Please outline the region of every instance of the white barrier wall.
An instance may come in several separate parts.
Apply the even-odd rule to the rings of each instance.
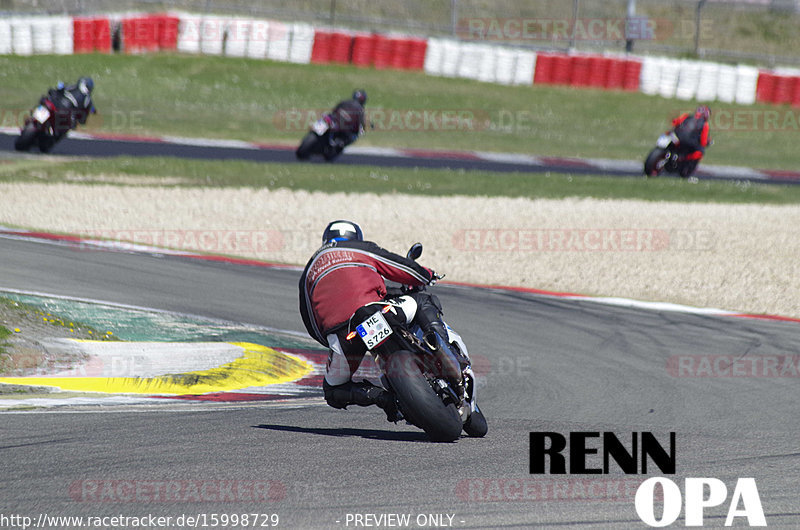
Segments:
[[[495,67],[495,79],[497,83],[502,84],[509,85],[513,83],[515,79],[516,51],[513,49],[502,47],[497,48]]]
[[[661,64],[661,73],[658,88],[658,94],[663,97],[668,98],[675,97],[681,66],[681,61],[677,59],[664,59]]]
[[[737,70],[735,66],[727,65],[720,65],[718,70],[717,85],[717,100],[726,103],[732,103],[735,101],[737,86]]]
[[[427,44],[424,66],[424,70],[427,74],[432,75],[440,76],[442,73],[444,54],[444,40],[437,38],[429,38]]]
[[[226,19],[222,17],[212,16],[206,16],[202,18],[200,26],[200,50],[203,54],[212,55],[222,55],[224,39],[226,27]]]
[[[682,60],[680,70],[675,96],[679,99],[684,100],[689,100],[695,98],[699,84],[701,64],[697,61],[687,60]]]
[[[73,22],[71,17],[64,16],[53,18],[53,53],[61,55],[70,55],[74,52],[73,26]]]
[[[27,18],[12,18],[10,21],[11,25],[12,45],[13,53],[17,55],[31,55],[33,52],[33,39],[31,25],[31,20]]]
[[[700,71],[700,78],[696,98],[698,101],[707,102],[713,101],[717,98],[717,94],[719,71],[720,65],[716,63],[703,62]]]
[[[5,19],[0,19],[0,55],[5,55],[13,53],[12,40],[12,35],[11,24],[9,20]]]
[[[199,53],[201,50],[201,28],[202,18],[201,16],[182,13],[179,16],[179,29],[177,45],[177,50],[186,53]]]
[[[53,53],[53,19],[49,17],[37,17],[30,20],[32,39],[32,51],[36,54],[48,54]]]
[[[496,79],[497,51],[500,47],[489,45],[482,45],[480,61],[478,68],[478,81],[494,83]]]
[[[310,64],[314,39],[314,29],[310,24],[296,23],[292,25],[291,31],[292,37],[288,60],[291,62],[301,64]]]
[[[512,82],[516,85],[531,85],[533,81],[537,56],[536,53],[528,50],[516,50],[514,78]]]
[[[291,42],[291,38],[292,26],[282,22],[274,21],[270,21],[269,28],[269,42],[266,54],[266,58],[276,61],[288,61]]]
[[[459,41],[449,39],[445,39],[443,42],[443,55],[442,60],[441,75],[448,77],[456,77],[459,70],[459,63],[462,45]]]
[[[264,59],[267,53],[269,38],[269,20],[257,19],[252,22],[250,34],[250,37],[247,44],[246,55],[248,57],[258,59]]]
[[[640,92],[650,95],[658,95],[661,77],[662,66],[665,59],[658,57],[652,57],[648,56],[643,58],[642,63],[642,67],[640,73]]]
[[[234,57],[242,57],[246,56],[248,41],[252,26],[252,20],[245,18],[234,18],[227,21],[226,30],[224,41],[224,55]]]
[[[740,65],[736,67],[737,75],[737,80],[735,98],[735,103],[749,105],[756,103],[756,94],[759,71],[756,67],[744,65]]]
[[[470,79],[478,79],[479,73],[479,68],[483,49],[481,45],[472,43],[465,43],[460,46],[460,54],[458,58],[458,65],[456,73],[458,77]]]

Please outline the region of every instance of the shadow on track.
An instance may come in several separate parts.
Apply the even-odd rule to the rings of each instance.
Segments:
[[[261,429],[312,434],[336,437],[359,437],[367,439],[410,442],[422,442],[431,443],[426,434],[422,432],[403,432],[372,429],[346,428],[316,428],[293,426],[264,424],[260,424],[252,427]]]

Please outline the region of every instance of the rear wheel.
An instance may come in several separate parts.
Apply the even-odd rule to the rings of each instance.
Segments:
[[[424,372],[423,366],[417,356],[407,351],[400,351],[393,354],[389,362],[386,376],[398,400],[402,411],[406,419],[418,427],[424,430],[433,441],[454,441],[459,438],[462,428],[462,423],[458,411],[453,403],[446,404],[434,390]]]
[[[661,174],[666,158],[667,151],[664,149],[656,147],[650,153],[646,159],[644,166],[644,173],[648,176],[657,176]]]
[[[297,159],[301,160],[305,160],[309,158],[314,152],[316,144],[319,139],[317,135],[310,131],[304,138],[299,146],[296,151],[296,155]]]
[[[36,140],[37,132],[35,127],[32,123],[28,123],[25,127],[18,138],[17,137],[15,141],[14,146],[17,151],[25,151],[29,150]]]

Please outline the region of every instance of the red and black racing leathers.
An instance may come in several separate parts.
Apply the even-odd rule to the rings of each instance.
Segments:
[[[429,284],[434,277],[433,271],[419,265],[415,261],[390,252],[369,241],[342,241],[324,245],[312,257],[306,266],[299,283],[300,299],[300,311],[308,333],[324,346],[328,347],[327,335],[346,324],[355,311],[366,304],[382,300],[387,296],[386,279],[406,285],[416,286]]]
[[[681,150],[685,160],[696,161],[700,161],[704,155],[705,149],[709,144],[709,125],[707,119],[686,113],[673,120],[672,124],[674,130],[680,141]]]

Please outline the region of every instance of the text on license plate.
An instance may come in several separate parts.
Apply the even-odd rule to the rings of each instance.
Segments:
[[[393,333],[391,328],[384,317],[380,312],[376,312],[366,320],[356,327],[356,329],[367,348],[370,350],[377,346]]]

